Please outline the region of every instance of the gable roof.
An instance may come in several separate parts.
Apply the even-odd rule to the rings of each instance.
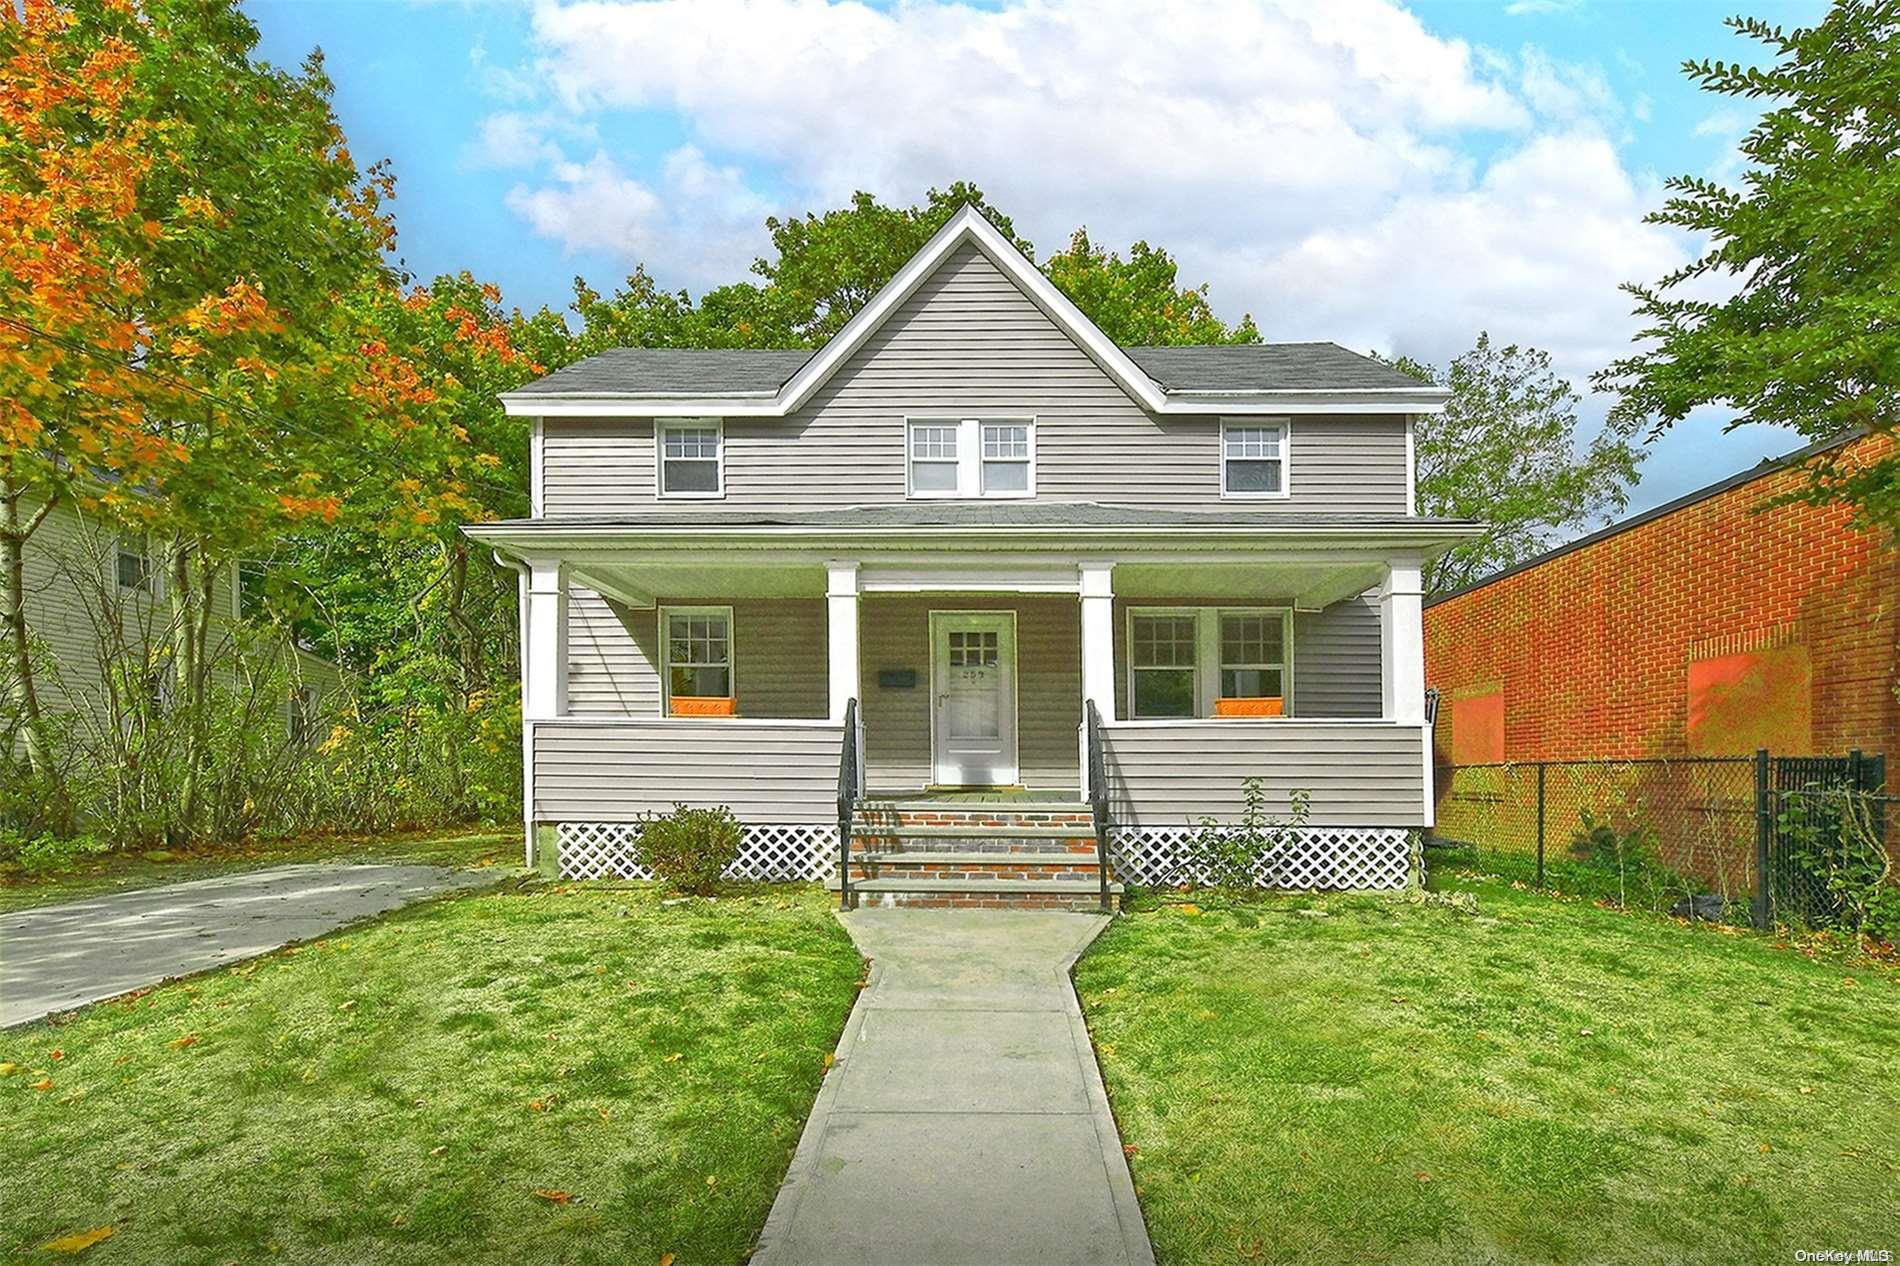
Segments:
[[[816,352],[622,348],[582,362],[500,397],[508,414],[529,416],[612,417],[707,415],[780,417],[799,409],[954,252],[967,243],[981,252],[1140,405],[1156,414],[1365,412],[1415,414],[1440,412],[1448,393],[1391,371],[1376,380],[1361,366],[1364,384],[1345,384],[1347,363],[1378,364],[1331,344],[1288,344],[1265,348],[1176,348],[1124,349],[1117,346],[975,208],[962,207],[837,334]],[[1209,353],[1199,368],[1227,385],[1170,385],[1168,379],[1191,384],[1198,375],[1179,353]],[[1284,385],[1301,379],[1294,362],[1309,363],[1312,386]],[[1150,353],[1169,353],[1152,360],[1152,372],[1140,359]]]

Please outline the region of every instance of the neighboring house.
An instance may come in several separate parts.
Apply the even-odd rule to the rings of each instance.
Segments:
[[[1807,447],[1628,519],[1425,605],[1427,682],[1442,693],[1435,734],[1440,764],[1465,765],[1508,761],[1748,754],[1765,747],[1782,754],[1844,753],[1856,747],[1900,756],[1900,707],[1896,703],[1896,604],[1900,602],[1900,556],[1882,536],[1852,528],[1847,507],[1770,503],[1805,484],[1804,462],[1830,453],[1849,464],[1891,440],[1864,437]]]
[[[1432,803],[1420,623],[1420,564],[1476,529],[1415,514],[1411,418],[1441,409],[1445,393],[1332,344],[1117,348],[977,213],[957,214],[820,352],[617,349],[504,396],[509,413],[533,419],[533,518],[468,529],[521,572],[529,861],[557,846],[564,874],[640,873],[629,852],[639,815],[681,803],[730,805],[747,826],[745,873],[836,878],[841,765],[866,853],[851,868],[860,896],[954,902],[1031,901],[1097,891],[1090,792],[1101,790],[1122,876],[1164,881],[1194,819],[1240,813],[1244,778],[1263,778],[1270,808],[1284,816],[1291,791],[1311,792],[1311,817],[1278,878],[1311,886],[1397,886],[1405,881],[1409,831],[1429,823]],[[1014,843],[1011,867],[983,862]]]
[[[50,658],[52,671],[37,681],[43,706],[49,710],[73,709],[103,721],[112,715],[107,674],[132,662],[157,663],[169,641],[168,580],[150,542],[102,527],[69,504],[59,504],[28,541],[25,550],[25,601],[29,634]],[[313,740],[325,703],[340,691],[343,677],[332,662],[286,641],[266,644],[272,654],[286,654],[284,697],[274,705],[282,717],[286,737],[296,741]],[[235,681],[223,652],[242,616],[246,588],[236,567],[213,586],[214,673],[225,685]],[[154,670],[149,688],[155,695],[169,689],[164,675]]]

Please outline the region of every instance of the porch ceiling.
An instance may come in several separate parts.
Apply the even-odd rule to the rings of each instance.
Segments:
[[[1112,584],[1117,595],[1131,599],[1208,597],[1259,600],[1262,596],[1289,600],[1302,609],[1316,609],[1359,594],[1381,583],[1385,573],[1384,561],[1363,560],[1328,562],[1295,559],[1285,561],[1126,563],[1115,567]]]

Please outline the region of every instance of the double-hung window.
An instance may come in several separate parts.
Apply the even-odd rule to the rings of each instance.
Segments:
[[[715,715],[730,713],[734,693],[732,615],[729,607],[666,608],[663,614],[664,679],[671,714]]]
[[[657,424],[658,490],[661,497],[686,497],[715,498],[723,495],[723,428],[718,420],[698,420],[662,421]]]
[[[1130,654],[1133,712],[1136,718],[1186,718],[1196,716],[1199,691],[1198,658],[1198,623],[1195,611],[1182,614],[1136,613],[1131,620]]]
[[[150,555],[145,539],[137,537],[121,537],[117,544],[115,555],[116,580],[119,588],[154,592],[153,577]]]
[[[1028,419],[964,419],[912,420],[907,427],[908,491],[912,498],[1016,498],[1034,495],[1034,422]]]
[[[1134,719],[1190,718],[1216,716],[1275,716],[1285,714],[1290,681],[1291,613],[1285,609],[1176,606],[1130,610],[1128,625],[1129,696]]]
[[[1230,498],[1282,498],[1289,495],[1288,468],[1288,428],[1285,422],[1251,422],[1223,424],[1221,435],[1221,495]]]

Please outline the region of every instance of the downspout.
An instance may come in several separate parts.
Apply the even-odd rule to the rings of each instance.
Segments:
[[[529,631],[528,604],[529,568],[525,562],[505,556],[497,549],[491,553],[495,563],[515,571],[518,584],[518,629],[519,697],[522,709],[522,735],[524,790],[523,808],[525,840],[524,849],[524,865],[530,869],[535,868],[534,773],[532,721],[526,716],[527,680],[529,668]]]

